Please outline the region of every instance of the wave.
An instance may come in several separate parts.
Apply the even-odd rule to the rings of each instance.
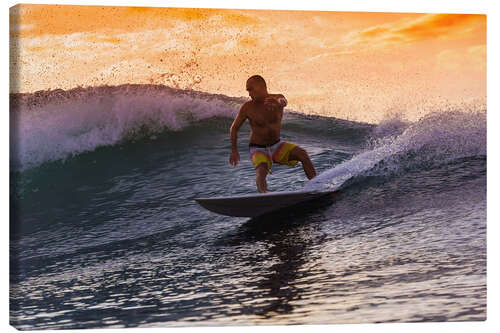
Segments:
[[[104,86],[72,89],[65,91],[61,89],[10,95],[11,135],[11,171],[22,171],[50,162],[60,160],[104,146],[109,146],[145,137],[152,137],[165,131],[179,131],[202,120],[215,117],[234,118],[239,108],[247,99],[190,90],[177,89],[160,85],[125,84],[120,86]],[[477,154],[486,154],[486,110],[454,110],[431,113],[414,123],[407,122],[397,115],[383,121],[376,126],[329,117],[302,114],[288,109],[285,115],[283,125],[296,132],[309,133],[347,142],[365,141],[367,132],[371,133],[364,152],[325,172],[306,184],[306,186],[317,186],[338,187],[350,178],[370,172],[393,173],[410,165],[425,164]]]
[[[198,91],[178,89],[160,85],[136,84],[127,84],[118,86],[81,87],[65,91],[61,89],[10,95],[11,131],[11,154],[10,158],[11,170],[22,171],[39,166],[44,163],[61,160],[105,146],[110,146],[147,137],[155,138],[156,135],[167,131],[180,131],[193,124],[209,118],[220,117],[233,120],[241,105],[249,99],[241,97],[231,97],[220,94],[212,94]],[[326,136],[349,137],[349,140],[358,140],[360,130],[366,132],[372,125],[316,115],[308,115],[287,109],[283,119],[284,125],[295,131],[320,134]]]
[[[431,168],[465,158],[486,156],[486,110],[472,112],[457,110],[430,113],[415,123],[407,123],[396,120],[397,126],[393,126],[385,122],[374,128],[372,138],[368,140],[366,150],[350,159],[322,173],[305,184],[305,188],[311,190],[336,190],[353,183],[353,179],[360,179],[370,176],[387,177],[413,169]]]
[[[216,116],[233,117],[245,99],[188,90],[183,90],[157,85],[134,85],[129,84],[118,86],[105,86],[85,88],[77,88],[66,91],[60,89],[44,91],[28,94],[12,94],[10,98],[11,120],[11,169],[19,171],[38,166],[43,163],[62,159],[103,146],[113,145],[125,140],[168,130],[180,130],[186,126],[200,120]]]

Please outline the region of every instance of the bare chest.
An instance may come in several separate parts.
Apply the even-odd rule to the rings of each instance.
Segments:
[[[262,106],[263,107],[255,107],[251,109],[248,116],[251,127],[271,127],[278,126],[281,122],[282,114],[282,110],[271,111],[266,109]]]

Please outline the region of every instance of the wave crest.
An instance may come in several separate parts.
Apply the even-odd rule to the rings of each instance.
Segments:
[[[145,85],[124,85],[120,86],[106,86],[74,89],[66,91],[58,89],[38,92],[30,94],[11,94],[11,169],[20,171],[48,162],[66,158],[87,151],[92,151],[98,147],[110,145],[145,134],[151,134],[169,130],[180,130],[191,123],[214,116],[233,117],[244,99],[187,90],[174,89],[165,86]]]

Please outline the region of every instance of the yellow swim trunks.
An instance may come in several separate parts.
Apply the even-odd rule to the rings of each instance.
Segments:
[[[263,162],[267,163],[269,173],[271,173],[271,167],[273,162],[284,165],[294,166],[300,161],[296,160],[289,160],[289,156],[290,152],[296,145],[290,142],[282,141],[280,138],[278,141],[270,145],[260,145],[252,143],[249,144],[249,150],[251,157],[252,162],[255,168]]]

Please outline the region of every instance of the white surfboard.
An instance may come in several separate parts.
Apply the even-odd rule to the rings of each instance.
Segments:
[[[287,191],[262,193],[247,195],[224,196],[207,198],[194,198],[201,206],[213,212],[224,215],[240,217],[254,217],[258,216],[303,202],[315,199],[334,193],[334,191],[314,191],[301,190],[297,191]]]

